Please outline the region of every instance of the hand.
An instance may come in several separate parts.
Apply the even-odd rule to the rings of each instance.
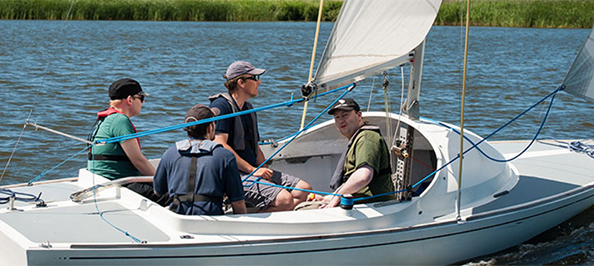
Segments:
[[[340,196],[337,196],[329,195],[325,197],[324,196],[324,201],[327,201],[328,203],[324,205],[323,205],[320,207],[324,209],[327,208],[331,208],[335,207],[339,204],[340,200]]]
[[[253,175],[253,176],[257,176],[261,177],[266,180],[270,181],[272,180],[273,172],[272,170],[264,167],[260,167]]]

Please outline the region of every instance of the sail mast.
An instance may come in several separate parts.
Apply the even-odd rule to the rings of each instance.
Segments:
[[[466,84],[467,64],[468,50],[469,28],[470,6],[470,0],[467,0],[466,24],[465,39],[464,58],[463,71],[462,92],[461,109],[460,132],[460,146],[459,161],[458,184],[458,192],[456,204],[457,216],[457,220],[460,220],[461,190],[462,175],[463,163],[464,141],[464,116],[465,96]]]
[[[313,69],[315,60],[315,56],[316,52],[318,39],[322,13],[323,9],[323,4],[324,0],[320,0],[319,9],[319,14],[318,14],[316,30],[315,34],[314,43],[310,64],[310,68],[308,78],[308,83],[312,81],[313,77]],[[305,100],[301,123],[300,128],[301,129],[303,129],[308,105],[308,99]]]

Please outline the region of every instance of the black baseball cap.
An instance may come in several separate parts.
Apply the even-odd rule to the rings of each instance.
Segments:
[[[336,110],[342,110],[349,111],[351,110],[360,111],[360,107],[359,106],[355,101],[354,99],[350,98],[343,98],[338,101],[328,112],[328,114],[332,115]]]
[[[135,80],[127,78],[125,78],[116,81],[109,86],[109,96],[111,100],[124,99],[131,95],[139,94],[145,96],[150,96],[149,94],[143,91],[139,83]]]

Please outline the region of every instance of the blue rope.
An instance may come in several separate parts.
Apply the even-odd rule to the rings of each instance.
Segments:
[[[129,233],[108,221],[103,215],[104,211],[103,213],[99,208],[97,201],[96,195],[96,191],[97,190],[93,189],[93,200],[96,210],[99,215],[101,219],[113,228],[130,238],[137,243],[142,243],[142,241]],[[95,179],[94,168],[95,170],[94,150],[91,150],[92,157],[91,169],[88,170],[92,173],[93,173],[93,183],[92,181],[93,187],[95,184]],[[91,149],[95,148],[94,144],[91,148]]]
[[[8,195],[8,197],[0,197],[0,204],[5,204],[9,202],[10,198],[14,198],[16,200],[26,202],[39,202],[43,203],[44,201],[40,198],[41,194],[41,193],[37,196],[28,193],[16,192],[9,189],[1,188],[0,189],[0,194]]]
[[[538,136],[544,126],[549,113],[556,95],[559,91],[565,88],[561,86],[548,95],[502,126],[500,127],[483,139],[475,144],[467,138],[464,138],[468,141],[473,145],[462,153],[463,155],[476,147],[482,154],[488,158],[498,162],[506,162],[514,160],[520,156],[531,146]],[[535,107],[539,104],[547,99],[552,96],[552,98],[542,123],[535,136],[528,146],[519,154],[515,156],[509,160],[498,160],[486,155],[478,146],[483,142],[500,131]],[[461,157],[459,153],[458,155],[438,169],[435,170],[413,185],[411,188],[415,188],[422,183],[439,171],[440,171]],[[406,191],[407,190],[400,190],[402,191],[397,191],[380,194],[368,197],[360,198],[355,199],[355,201],[360,201],[374,198]],[[456,130],[440,122],[432,121],[438,124],[449,128],[459,134]]]
[[[105,143],[114,143],[136,138],[174,130],[196,125],[207,123],[243,115],[275,108],[283,106],[289,107],[296,103],[306,100],[303,98],[299,98],[301,99],[291,100],[280,103],[238,112],[214,117],[191,122],[146,131],[127,135],[121,136],[100,140],[96,140],[94,144]],[[348,87],[352,85],[347,85],[318,95],[312,98],[320,97],[343,89]]]
[[[46,174],[50,172],[59,167],[68,161],[72,159],[78,155],[88,150],[88,149],[86,146],[84,149],[76,153],[63,161],[57,165],[48,170],[44,171],[40,174],[34,178],[29,181],[28,180],[28,185],[30,185],[34,182],[40,179]]]
[[[496,162],[508,162],[512,161],[516,159],[527,151],[533,144],[537,139],[543,128],[545,124],[553,104],[556,95],[562,88],[560,87],[535,104],[530,107],[526,110],[508,122],[480,141],[475,145],[470,139],[465,136],[463,138],[474,146],[470,149],[476,147],[479,152],[484,156],[489,159]],[[530,143],[519,153],[515,156],[509,159],[503,160],[497,159],[490,156],[485,153],[478,145],[497,133],[504,128],[522,116],[542,102],[552,96],[550,103],[546,112],[543,120],[539,128]],[[443,123],[439,122],[439,124],[450,129],[460,135],[460,132],[453,128]]]
[[[312,124],[324,114],[342,98],[355,87],[355,83],[341,88],[350,88],[344,92],[336,99],[321,112],[305,126],[301,129],[295,134],[282,146],[278,149],[261,164],[241,181],[244,182],[250,177],[259,169],[264,165],[277,154],[289,144],[298,136],[304,131],[309,128]],[[258,177],[255,181],[259,181],[262,177]],[[249,187],[254,183],[246,186]],[[289,189],[295,189],[294,187]]]

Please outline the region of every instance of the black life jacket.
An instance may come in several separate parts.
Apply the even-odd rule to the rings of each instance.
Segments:
[[[232,148],[237,151],[242,151],[246,149],[245,137],[245,133],[243,129],[243,124],[240,116],[237,116],[233,118],[234,120],[233,139],[230,140]],[[225,98],[232,109],[233,113],[236,113],[241,111],[235,101],[229,93],[220,93],[210,96],[209,99],[211,102],[220,97]],[[252,122],[252,126],[254,134],[254,139],[252,145],[252,149],[257,152],[258,148],[258,141],[259,143],[258,134],[258,129],[256,113],[254,112],[249,114],[251,118]],[[247,110],[253,109],[253,106],[247,100],[244,104]]]

